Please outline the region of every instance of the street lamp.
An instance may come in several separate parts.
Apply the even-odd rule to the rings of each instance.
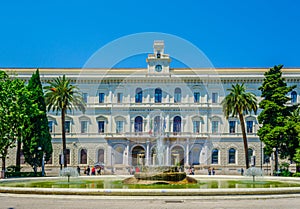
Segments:
[[[44,164],[45,160],[44,152],[42,152],[42,175],[43,177],[45,173],[44,168],[44,166],[45,162]],[[42,147],[39,146],[38,149],[40,151],[42,151]]]
[[[275,167],[276,175],[277,177],[279,173],[278,166],[278,151],[277,147],[272,149],[275,155]]]

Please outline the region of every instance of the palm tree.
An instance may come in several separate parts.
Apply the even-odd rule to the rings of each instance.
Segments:
[[[64,76],[56,78],[53,82],[49,82],[49,86],[44,87],[45,91],[45,99],[48,111],[53,110],[51,111],[61,112],[61,117],[62,139],[63,151],[64,163],[64,167],[67,167],[67,160],[66,156],[67,152],[66,147],[65,120],[66,111],[68,110],[72,111],[73,109],[85,112],[85,104],[82,98],[82,96],[77,86],[71,84],[71,81]]]
[[[234,117],[238,116],[240,121],[241,126],[244,145],[245,157],[246,166],[247,170],[249,168],[248,145],[246,133],[245,123],[244,118],[244,114],[248,114],[253,110],[256,115],[257,109],[257,100],[254,94],[246,91],[244,84],[241,85],[237,84],[236,85],[232,85],[232,88],[226,90],[230,91],[230,93],[226,96],[222,102],[223,110],[224,114],[227,120],[230,116]]]

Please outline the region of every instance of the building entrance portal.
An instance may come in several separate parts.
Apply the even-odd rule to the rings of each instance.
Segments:
[[[133,148],[132,153],[132,166],[138,166],[145,165],[145,149],[141,146],[137,146]]]
[[[180,165],[180,166],[184,165],[184,152],[183,148],[179,146],[175,146],[171,151],[171,165]]]

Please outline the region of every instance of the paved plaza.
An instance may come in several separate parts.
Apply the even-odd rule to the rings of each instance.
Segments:
[[[249,197],[245,196],[240,196],[198,197],[193,196],[189,197],[139,197],[125,196],[121,197],[103,196],[67,196],[59,195],[61,196],[47,195],[43,196],[39,195],[19,194],[0,194],[0,209],[59,209],[83,209],[87,208],[92,209],[96,208],[115,209],[127,208],[134,209],[186,209],[184,208],[193,209],[199,208],[212,209],[236,209],[234,208],[243,209],[249,208],[270,209],[299,209],[300,201],[300,195],[290,195],[286,196],[282,195],[270,196],[253,196]]]

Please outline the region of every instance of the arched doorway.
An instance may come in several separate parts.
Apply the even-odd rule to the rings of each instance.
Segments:
[[[176,166],[181,165],[179,166],[184,165],[184,149],[180,146],[176,146],[172,148],[171,153],[171,165],[178,165]]]
[[[141,146],[137,146],[133,148],[132,153],[132,166],[138,166],[145,165],[145,149]]]

